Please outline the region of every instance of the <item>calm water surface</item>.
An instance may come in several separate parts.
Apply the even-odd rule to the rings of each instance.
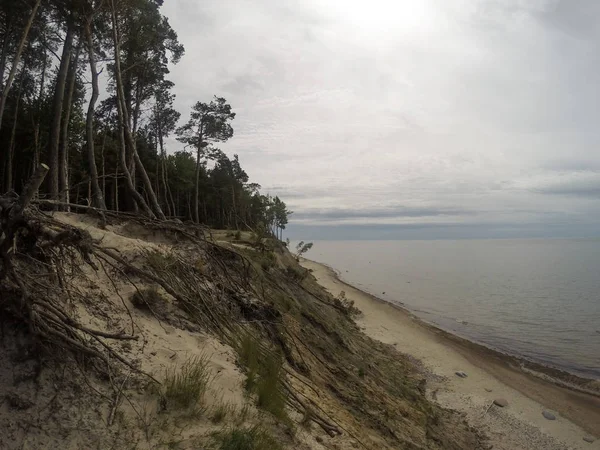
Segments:
[[[328,241],[317,241],[307,257],[327,264],[340,271],[342,279],[388,301],[400,302],[421,318],[442,328],[499,350],[564,369],[587,377],[600,378],[600,240],[540,240]]]

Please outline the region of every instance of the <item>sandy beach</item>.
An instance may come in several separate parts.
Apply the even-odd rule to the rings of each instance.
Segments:
[[[530,375],[519,369],[514,358],[507,357],[442,331],[419,320],[408,311],[370,295],[341,281],[334,270],[324,265],[308,260],[303,260],[302,265],[310,270],[320,284],[335,297],[343,290],[347,298],[353,301],[362,312],[356,322],[367,335],[382,342],[393,345],[397,350],[414,358],[421,365],[428,381],[428,395],[442,406],[462,412],[469,424],[481,430],[489,437],[494,449],[512,450],[555,449],[600,449],[600,397],[572,390]],[[492,404],[495,399],[504,399],[508,403],[504,408]],[[547,420],[543,412],[554,414],[556,420]],[[466,378],[458,377],[455,372],[465,372]]]

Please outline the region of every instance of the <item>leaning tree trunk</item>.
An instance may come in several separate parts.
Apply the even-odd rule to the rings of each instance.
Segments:
[[[115,77],[117,88],[117,108],[119,127],[119,137],[121,148],[119,163],[124,174],[127,188],[134,201],[143,212],[154,219],[155,215],[143,198],[135,188],[126,160],[126,135],[131,139],[131,134],[126,132],[129,128],[126,108],[124,108],[123,93],[120,62],[120,47],[117,29],[117,20],[115,4],[114,0],[110,1],[112,21],[112,36],[114,48]],[[132,145],[132,149],[136,148]]]
[[[92,198],[91,199],[92,206],[101,209],[106,209],[103,193],[98,182],[98,173],[95,159],[94,136],[94,117],[95,105],[99,95],[99,90],[98,75],[91,26],[91,18],[85,23],[85,32],[92,85],[92,94],[88,106],[86,118],[86,141],[88,168],[90,178]],[[104,159],[102,162],[104,173]]]
[[[113,39],[115,47],[115,76],[117,91],[117,103],[120,104],[121,114],[120,118],[123,128],[125,141],[133,153],[136,168],[139,173],[141,178],[154,214],[160,219],[165,220],[166,218],[159,204],[150,179],[140,158],[136,148],[135,141],[131,132],[129,117],[126,105],[121,74],[119,41],[117,30],[116,10],[114,4],[114,0],[111,0],[112,15],[113,23]],[[149,206],[144,202],[147,208]]]
[[[50,166],[49,178],[51,199],[58,200],[59,194],[59,148],[61,125],[61,120],[63,107],[67,73],[69,68],[74,34],[74,25],[71,18],[69,18],[65,40],[55,87],[52,107],[53,113],[49,139],[48,150]]]
[[[174,209],[172,211],[170,202],[173,203],[172,196],[168,184],[167,180],[166,165],[166,161],[167,155],[164,146],[164,140],[162,130],[162,125],[160,116],[157,112],[158,139],[159,144],[160,148],[160,182],[162,180],[164,197],[167,208],[167,213],[169,217],[175,215]]]
[[[59,144],[59,168],[58,172],[59,180],[59,199],[64,203],[69,203],[70,198],[69,191],[69,172],[68,168],[69,154],[69,147],[68,143],[70,118],[74,91],[77,75],[77,67],[79,56],[80,46],[78,46],[71,61],[66,83],[67,90],[64,102],[64,108],[63,117],[61,123],[61,138]],[[67,206],[67,211],[70,209]]]
[[[1,129],[3,115],[8,95],[19,65],[20,59],[24,50],[28,35],[41,2],[41,0],[36,0],[24,29],[16,51],[13,60],[12,66],[5,84],[0,92],[0,127]]]

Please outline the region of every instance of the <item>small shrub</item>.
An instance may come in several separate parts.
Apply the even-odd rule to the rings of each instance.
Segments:
[[[345,291],[341,291],[339,295],[334,299],[335,304],[348,316],[356,316],[361,314],[361,311],[354,305],[354,301],[347,299]]]
[[[208,366],[208,359],[205,355],[198,357],[194,357],[185,361],[179,370],[175,367],[167,369],[163,386],[163,394],[168,406],[184,409],[195,406],[203,400],[203,397],[212,379]]]
[[[235,240],[240,241],[242,237],[241,231],[239,230],[235,233],[234,238]]]
[[[360,367],[358,371],[358,375],[360,378],[364,378],[365,374],[365,371],[363,367]]]
[[[251,428],[231,428],[215,435],[219,450],[283,450],[281,444],[267,431],[259,426],[255,426]]]
[[[130,300],[134,307],[143,310],[149,310],[147,309],[155,310],[159,305],[164,304],[165,301],[161,294],[158,291],[156,287],[147,288],[141,289],[133,293]]]
[[[307,276],[309,272],[305,269],[301,267],[297,268],[292,266],[288,266],[286,269],[286,274],[295,281],[300,282],[304,280]]]
[[[273,267],[274,267],[276,262],[276,258],[274,253],[270,251],[269,251],[262,253],[262,258],[260,258],[260,261],[261,267],[264,271],[268,271]]]

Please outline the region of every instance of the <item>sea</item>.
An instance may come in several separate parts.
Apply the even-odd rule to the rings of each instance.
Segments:
[[[600,239],[499,239],[481,240],[314,241],[314,246],[305,257],[329,265],[338,272],[342,280],[384,300],[402,305],[423,320],[445,330],[496,350],[569,372],[587,378],[600,379]]]

